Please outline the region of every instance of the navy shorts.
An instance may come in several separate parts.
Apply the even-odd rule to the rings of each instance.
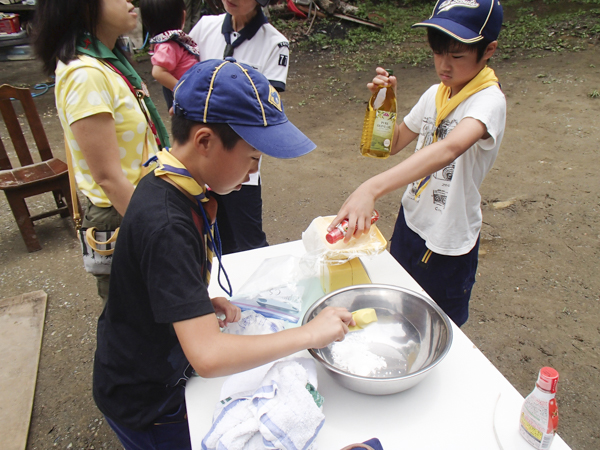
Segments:
[[[191,450],[191,443],[186,408],[184,403],[177,410],[158,419],[156,423],[152,425],[143,431],[136,431],[119,424],[105,416],[107,422],[113,430],[121,442],[125,450]]]
[[[465,255],[455,256],[447,256],[434,253],[425,246],[425,241],[408,227],[404,215],[403,209],[401,207],[390,244],[390,253],[457,325],[462,326],[468,319],[469,302],[478,264],[478,258],[479,238],[471,251]]]
[[[174,97],[173,91],[163,86],[162,91],[163,89],[163,96],[164,96],[167,107],[167,113],[173,105]]]

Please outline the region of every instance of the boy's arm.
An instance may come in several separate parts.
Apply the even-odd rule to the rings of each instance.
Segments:
[[[152,70],[152,75],[160,84],[168,89],[173,90],[178,81],[167,69],[158,65],[153,65]]]
[[[396,126],[393,142],[390,152],[391,155],[395,155],[403,149],[410,143],[416,139],[420,135],[412,131],[408,128],[404,122],[402,122]]]
[[[371,217],[376,201],[384,195],[434,173],[445,167],[461,155],[479,140],[487,136],[487,130],[484,124],[476,119],[467,117],[463,119],[445,138],[421,149],[394,167],[371,178],[360,185],[348,198],[327,230],[332,229],[345,218],[348,218],[349,224],[344,242],[348,242],[355,233],[357,237],[369,231]]]
[[[325,308],[317,317],[306,325],[267,335],[243,336],[221,333],[215,314],[209,314],[191,319],[174,323],[174,328],[185,355],[192,366],[200,376],[207,378],[228,375],[251,369],[308,348],[321,348],[333,342],[342,340],[353,322],[351,314],[344,308]]]

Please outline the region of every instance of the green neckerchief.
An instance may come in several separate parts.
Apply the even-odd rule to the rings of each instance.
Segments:
[[[146,92],[148,91],[142,87],[142,80],[130,63],[116,45],[113,52],[105,46],[102,42],[88,34],[81,36],[78,41],[77,52],[83,54],[99,59],[106,60],[116,67],[129,81],[136,89]],[[144,100],[146,107],[155,126],[163,148],[170,147],[169,134],[153,102],[149,96],[144,96]],[[94,41],[96,45],[96,49],[92,44]]]

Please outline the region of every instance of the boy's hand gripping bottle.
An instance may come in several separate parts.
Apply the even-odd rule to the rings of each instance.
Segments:
[[[396,97],[394,90],[391,86],[381,86],[377,92],[373,94],[368,104],[365,115],[361,140],[360,149],[362,155],[383,159],[389,157],[394,134],[397,110]],[[386,70],[391,77],[393,74],[392,70]]]
[[[534,389],[526,398],[521,411],[520,424],[520,433],[526,441],[536,449],[541,449],[545,450],[549,448],[556,432],[558,424],[558,412],[555,398],[557,382],[559,377],[558,373],[555,369],[548,367],[543,367],[540,371],[536,385]]]
[[[333,244],[344,238],[346,236],[348,228],[348,220],[344,219],[331,231],[326,234],[326,239],[329,244]],[[371,220],[371,224],[375,223],[378,220],[379,216],[378,212],[375,209],[372,214]]]

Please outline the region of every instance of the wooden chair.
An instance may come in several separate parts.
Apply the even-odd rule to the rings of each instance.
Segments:
[[[29,252],[40,250],[41,246],[36,236],[33,225],[34,221],[54,215],[65,217],[72,215],[72,205],[67,164],[53,156],[36,107],[29,89],[13,87],[7,84],[0,86],[0,111],[21,166],[13,168],[7,154],[4,144],[0,138],[0,190],[4,191],[26,246]],[[25,199],[32,196],[52,191],[57,208],[34,216],[30,215]],[[34,162],[12,103],[12,99],[20,101],[40,156],[41,162]]]

